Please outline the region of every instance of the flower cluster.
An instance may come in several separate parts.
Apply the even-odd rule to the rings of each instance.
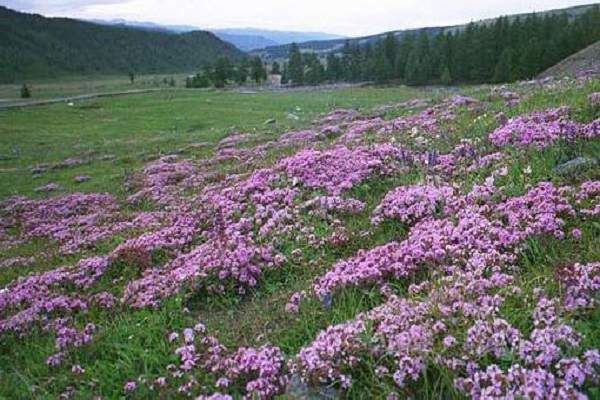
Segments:
[[[522,289],[513,285],[519,246],[532,236],[552,234],[560,239],[565,218],[576,212],[569,202],[570,197],[585,197],[593,183],[581,185],[587,189],[574,194],[571,188],[556,189],[551,183],[542,183],[522,196],[493,203],[494,189],[476,189],[467,195],[450,195],[446,209],[449,217],[439,220],[427,219],[413,227],[404,242],[387,244],[368,251],[360,251],[354,258],[336,263],[330,271],[316,280],[313,288],[314,294],[324,299],[335,290],[347,286],[376,284],[383,288],[390,279],[407,278],[426,265],[430,270],[431,280],[410,285],[408,298],[391,297],[385,304],[346,323],[329,327],[320,333],[311,344],[302,349],[290,366],[292,372],[300,375],[303,380],[315,384],[339,383],[343,387],[349,387],[357,367],[365,357],[379,362],[375,369],[383,376],[390,375],[398,387],[403,388],[409,380],[418,380],[429,362],[443,365],[458,375],[455,382],[457,388],[475,399],[487,396],[505,397],[525,395],[540,399],[550,396],[577,396],[585,382],[597,382],[598,351],[587,351],[578,357],[564,358],[566,348],[579,348],[582,338],[565,322],[564,314],[594,305],[593,293],[600,287],[598,263],[571,266],[559,270],[559,280],[565,287],[566,296],[562,301],[545,297],[541,291],[535,291],[534,307],[531,311],[533,330],[527,334],[508,323],[502,316],[501,305],[509,298],[523,295]],[[509,353],[517,357],[508,368],[499,366]],[[459,331],[467,333],[460,341],[452,333]],[[493,364],[481,364],[487,357]]]
[[[510,119],[507,123],[495,130],[489,137],[492,144],[498,147],[509,145],[520,147],[534,146],[539,149],[541,149],[551,145],[560,139],[567,140],[572,140],[580,137],[590,139],[598,136],[600,133],[596,124],[581,125],[572,121],[567,118],[570,111],[568,107],[561,107],[559,108],[546,110],[545,112],[535,112]]]
[[[152,380],[145,380],[146,385],[152,390],[158,391],[168,389],[177,385],[177,393],[189,395],[206,390],[196,382],[193,373],[198,370],[203,371],[214,379],[213,386],[222,390],[235,385],[243,385],[245,392],[245,398],[269,398],[281,393],[285,387],[287,382],[284,372],[284,355],[278,348],[266,346],[257,349],[245,347],[240,347],[234,352],[228,354],[227,348],[220,344],[218,340],[214,337],[206,335],[204,325],[198,323],[193,329],[189,328],[185,329],[181,333],[173,332],[169,335],[169,341],[180,345],[175,351],[180,361],[179,366],[171,365],[167,367],[169,378],[162,377]],[[208,399],[223,399],[232,397],[220,393],[216,393],[211,395],[201,394],[199,398]],[[134,382],[130,382],[125,385],[124,390],[130,392],[137,390]]]
[[[305,150],[281,161],[277,164],[276,169],[281,170],[286,173],[288,179],[293,185],[300,184],[307,188],[314,189],[325,189],[330,195],[338,195],[358,184],[375,175],[391,175],[399,170],[402,157],[401,151],[395,147],[387,145],[376,145],[372,147],[359,147],[350,149],[342,145],[327,151]]]
[[[98,249],[101,243],[112,246],[104,255],[79,257],[79,261],[19,278],[0,290],[0,334],[28,335],[38,327],[55,338],[55,352],[46,360],[50,366],[66,362],[70,349],[89,345],[97,328],[89,321],[88,309],[103,313],[120,308],[159,307],[169,296],[223,293],[243,294],[262,283],[274,270],[316,264],[315,255],[334,248],[353,257],[334,261],[330,269],[315,278],[310,289],[292,294],[284,311],[298,314],[302,298],[315,295],[328,309],[339,292],[347,288],[375,287],[381,293],[383,304],[348,321],[324,329],[291,360],[277,347],[227,349],[201,325],[168,335],[180,362],[168,367],[164,377],[127,382],[121,390],[126,394],[146,388],[202,398],[230,398],[227,392],[267,399],[283,393],[294,377],[309,385],[335,385],[347,390],[369,360],[376,379],[395,385],[402,395],[410,395],[411,385],[434,367],[450,371],[457,389],[470,397],[570,398],[580,396],[585,386],[598,383],[599,352],[586,348],[572,321],[595,306],[600,285],[600,264],[596,262],[557,265],[553,284],[560,296],[519,286],[520,258],[536,237],[580,246],[590,233],[572,221],[587,221],[600,215],[600,181],[585,182],[576,187],[556,187],[547,181],[526,187],[523,195],[509,198],[493,179],[508,175],[509,152],[487,152],[484,141],[456,137],[456,116],[483,113],[484,103],[460,95],[434,105],[419,99],[381,109],[362,118],[353,110],[339,110],[326,115],[309,130],[285,132],[276,142],[255,134],[231,135],[220,142],[213,156],[196,162],[173,156],[157,158],[127,180],[132,194],[123,204],[109,194],[73,194],[45,200],[10,199],[0,205],[0,248],[12,250],[40,238],[48,240],[60,255]],[[584,125],[569,120],[567,107],[514,117],[497,116],[501,125],[488,138],[493,145],[543,148],[563,139],[597,138],[600,119]],[[370,209],[362,199],[379,194],[370,184],[379,177],[388,188],[406,173],[423,175],[422,184],[395,188],[382,197],[372,215],[373,230],[356,229],[345,221]],[[405,231],[393,241],[357,251],[351,238],[366,238],[384,229],[383,222],[401,223]],[[18,252],[0,263],[0,268],[19,268],[54,261],[50,249],[41,255],[20,257]],[[483,168],[492,171],[485,184],[463,189],[456,179]],[[508,302],[522,302],[523,318],[517,323],[503,311]],[[519,95],[501,87],[492,94],[513,103]],[[133,211],[140,203],[159,205],[155,211]],[[269,150],[285,149],[273,162],[265,163]],[[69,369],[80,378],[86,370],[77,363]],[[448,144],[444,153],[431,146],[442,139]],[[199,373],[213,381],[207,385],[198,381]],[[403,114],[388,118],[387,109]]]
[[[453,188],[449,187],[436,188],[430,185],[416,185],[418,186],[402,187],[398,188],[387,194],[380,205],[374,210],[373,224],[377,225],[381,223],[383,219],[399,219],[403,224],[411,225],[433,216],[437,209],[443,208],[444,200],[452,196],[454,192]]]

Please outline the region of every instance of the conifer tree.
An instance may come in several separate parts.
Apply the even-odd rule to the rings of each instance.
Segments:
[[[452,83],[452,79],[450,71],[450,69],[446,66],[444,68],[440,78],[440,82],[445,86],[450,86]]]

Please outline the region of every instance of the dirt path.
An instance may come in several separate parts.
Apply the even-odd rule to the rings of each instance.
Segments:
[[[48,105],[52,104],[74,102],[104,97],[111,97],[124,95],[148,93],[149,92],[156,92],[163,89],[137,89],[135,90],[129,90],[125,91],[77,95],[68,97],[33,101],[0,101],[0,109],[5,109],[23,107],[27,107]]]
[[[296,86],[298,87],[284,85],[280,86],[249,86],[237,87],[230,89],[241,94],[257,94],[262,93],[285,92],[309,92],[332,91],[365,86],[367,82],[362,83],[350,83],[330,84],[326,84],[311,86]]]

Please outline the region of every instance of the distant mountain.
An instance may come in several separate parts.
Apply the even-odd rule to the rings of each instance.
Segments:
[[[175,33],[185,33],[194,31],[198,31],[202,30],[201,28],[187,25],[163,25],[150,22],[130,21],[123,19],[102,20],[100,19],[92,19],[85,22],[90,22],[101,25],[118,26],[136,28],[154,31],[163,31]]]
[[[467,24],[462,25],[435,27],[428,27],[406,30],[400,30],[367,36],[348,39],[318,40],[312,40],[304,42],[300,41],[295,41],[303,52],[308,52],[327,53],[341,49],[348,40],[353,43],[361,43],[359,44],[373,43],[384,38],[390,33],[394,34],[398,39],[407,34],[419,34],[423,31],[430,36],[434,36],[440,33],[459,31],[466,28]],[[288,56],[290,45],[286,45],[270,46],[263,49],[254,50],[252,53],[262,55],[265,59],[270,60],[284,59]],[[558,14],[567,13],[572,19],[583,13],[596,4],[592,4],[572,7],[568,8],[545,11],[536,13],[537,15]],[[508,16],[509,20],[525,17],[532,13],[518,14]],[[476,22],[476,24],[488,24],[496,19],[487,19]]]
[[[319,32],[304,32],[282,31],[248,28],[234,28],[230,29],[216,29],[211,31],[221,37],[221,35],[233,35],[237,37],[243,36],[248,37],[261,37],[276,44],[281,45],[303,42],[344,39],[347,37],[337,35]],[[261,47],[256,47],[253,49],[258,49],[266,47],[265,45]]]
[[[178,34],[156,29],[135,29],[121,25],[107,26],[65,18],[46,18],[39,15],[21,13],[0,6],[0,81],[5,82],[23,81],[28,79],[72,75],[125,74],[132,72],[136,74],[196,71],[204,65],[212,62],[220,56],[226,56],[235,61],[244,57],[244,53],[231,44],[223,41],[210,32],[198,31]]]
[[[246,35],[225,33],[225,32],[214,31],[213,33],[221,39],[228,42],[233,44],[240,49],[244,51],[250,51],[263,48],[270,46],[276,46],[282,44],[275,41],[267,38],[263,36],[253,35]]]
[[[305,32],[283,31],[270,30],[250,28],[232,28],[230,29],[217,29],[209,30],[221,39],[231,43],[243,51],[249,51],[258,49],[262,49],[269,46],[274,46],[290,44],[296,42],[303,42],[319,40],[327,40],[344,39],[344,36],[317,32]],[[199,30],[202,28],[185,25],[163,25],[150,22],[129,21],[121,19],[109,20],[96,20],[88,21],[101,25],[122,26],[157,31],[165,31],[179,33],[183,33]]]

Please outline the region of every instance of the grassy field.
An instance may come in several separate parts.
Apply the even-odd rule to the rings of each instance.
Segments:
[[[171,88],[169,82],[172,77],[175,81],[176,87],[182,88],[184,85],[187,74],[178,74],[174,75],[144,75],[135,77],[133,84],[127,76],[111,76],[69,77],[59,78],[52,80],[35,80],[27,82],[11,84],[0,84],[0,103],[11,101],[32,101],[67,97],[85,94],[115,92],[139,89]],[[30,89],[31,97],[27,99],[21,99],[21,91],[22,84],[27,84]]]
[[[452,118],[439,117],[434,133],[423,140],[422,125],[397,128],[386,137],[373,128],[360,137],[360,145],[392,143],[429,156],[435,151],[445,155],[462,143],[472,145],[480,156],[501,152],[501,160],[472,170],[459,163],[456,174],[444,174],[419,161],[399,173],[368,176],[343,192],[342,198],[364,202],[363,212],[322,217],[299,210],[300,220],[319,239],[343,233],[348,239],[339,244],[314,245],[301,231],[256,240],[259,245],[270,245],[287,260],[278,268],[266,270],[241,296],[231,284],[221,293],[212,292],[196,277],[157,307],[133,308],[128,302],[118,303],[129,283],[145,277],[152,267],[166,268],[170,261],[213,240],[203,232],[213,229],[210,218],[186,244],[170,249],[155,249],[147,256],[116,257],[89,288],[79,289],[70,280],[45,289],[34,286],[35,295],[61,294],[86,301],[98,293],[110,293],[118,299],[114,307],[89,306],[88,312],[53,310],[40,312],[22,337],[17,330],[0,331],[0,398],[55,398],[61,394],[77,398],[182,398],[181,386],[189,380],[193,396],[223,392],[238,398],[247,393],[246,382],[256,379],[257,371],[214,374],[198,366],[169,376],[166,388],[142,383],[166,375],[167,364],[181,364],[168,335],[200,323],[232,353],[241,346],[276,346],[290,361],[325,328],[355,320],[357,315],[389,302],[389,291],[414,303],[428,301],[434,296],[411,286],[430,282],[433,288],[443,287],[447,265],[461,261],[445,259],[406,277],[386,278],[383,288],[375,281],[344,288],[323,299],[311,295],[312,284],[340,261],[393,241],[410,240],[414,225],[393,219],[375,227],[371,222],[376,208],[393,188],[441,181],[462,193],[470,193],[474,182],[485,186],[491,177],[498,190],[489,204],[525,194],[540,182],[578,187],[584,181],[599,180],[600,170],[597,166],[566,179],[557,176],[552,169],[575,157],[597,157],[600,152],[598,139],[554,143],[543,150],[506,146],[499,150],[488,142],[488,135],[498,127],[498,111],[510,117],[564,105],[572,107],[571,119],[584,125],[599,117],[599,109],[589,104],[588,95],[600,91],[600,80],[583,83],[570,83],[551,88],[513,88],[521,97],[520,105],[506,108],[505,101],[490,94],[490,87],[464,88],[463,92],[480,100],[476,107],[454,106],[442,102],[449,92],[398,88],[357,88],[326,92],[244,94],[229,92],[175,90],[77,103],[0,111],[0,200],[16,195],[39,199],[77,192],[114,194],[122,215],[143,211],[157,214],[182,209],[213,210],[202,192],[211,184],[179,188],[182,198],[161,203],[160,199],[130,205],[125,198],[136,191],[123,183],[160,155],[174,153],[198,163],[212,156],[219,141],[233,134],[258,133],[263,140],[275,140],[286,131],[312,128],[314,119],[332,110],[353,108],[372,121],[372,107],[397,104],[413,98],[429,98],[443,110],[451,109]],[[515,253],[515,269],[499,267],[493,271],[507,273],[522,293],[510,296],[507,288],[483,293],[506,300],[487,313],[512,325],[528,338],[535,330],[533,316],[540,288],[554,301],[563,304],[565,287],[557,281],[559,266],[600,262],[600,222],[597,215],[587,218],[578,213],[564,217],[564,241],[548,232],[528,237]],[[467,372],[446,370],[435,357],[468,348],[467,331],[476,316],[447,318],[435,310],[432,321],[446,321],[459,346],[447,349],[436,335],[423,358],[426,368],[400,387],[389,372],[376,372],[399,365],[384,355],[360,349],[358,364],[340,362],[335,366],[355,381],[348,390],[343,390],[339,376],[317,385],[308,371],[301,371],[312,384],[302,394],[356,398],[384,398],[461,399],[469,396],[455,387],[454,380]],[[13,290],[16,278],[75,264],[82,258],[110,254],[120,243],[156,228],[144,227],[116,233],[71,254],[60,253],[57,241],[41,236],[0,250],[0,260],[35,257],[33,265],[0,268],[0,296]],[[213,172],[216,185],[234,175],[243,177],[260,168],[268,168],[306,143],[253,150],[255,155],[239,152],[237,157],[197,167],[191,177]],[[582,335],[579,346],[561,344],[553,360],[580,356],[584,349],[600,349],[600,307],[595,306],[556,317]],[[72,315],[74,327],[82,331],[88,322],[96,325],[91,343],[66,349],[64,362],[56,367],[45,362],[57,349],[58,330],[44,329],[47,319]],[[496,364],[505,370],[512,364],[529,365],[518,357],[518,349],[502,341],[500,357],[487,348],[472,358],[484,368]],[[298,188],[299,202],[328,194],[323,187],[309,188],[283,178],[272,185],[278,189]],[[424,108],[396,107],[375,111],[385,121],[417,115]],[[84,164],[32,174],[34,165],[58,163],[67,159],[84,160]],[[354,343],[375,346],[374,327],[367,326]],[[232,225],[256,210],[255,198],[231,217]],[[307,291],[296,313],[285,312],[292,294]],[[592,380],[576,387],[591,398],[600,398],[600,392]],[[322,149],[336,149],[338,134],[309,144]],[[64,188],[49,194],[35,193],[34,188],[55,182]],[[0,320],[10,318],[23,307],[5,307],[0,300]],[[418,350],[423,343],[404,343],[398,338],[397,347]],[[91,181],[79,185],[72,180],[79,175],[90,175]],[[332,359],[345,357],[332,340]],[[215,384],[225,374],[233,381],[228,387]],[[5,235],[13,237],[23,233],[11,225]],[[219,236],[215,252],[228,251],[217,246],[230,238]],[[245,141],[234,148],[240,151],[255,144]],[[131,393],[124,386],[129,380],[138,384]],[[229,188],[243,193],[235,180]],[[571,236],[574,229],[581,230],[578,240]],[[585,201],[599,205],[598,196]],[[334,178],[337,171],[325,168]],[[298,394],[288,388],[290,398]],[[356,170],[364,167],[357,159]],[[201,142],[207,146],[188,147]],[[300,119],[289,119],[291,112]],[[168,234],[177,239],[178,231]]]
[[[3,183],[0,188],[0,199],[14,194],[32,196],[34,188],[54,181],[70,190],[119,192],[124,175],[141,166],[147,157],[170,153],[194,143],[207,143],[212,146],[226,136],[235,133],[260,132],[275,137],[286,130],[310,125],[312,120],[320,114],[338,108],[356,108],[365,110],[377,105],[404,101],[415,96],[415,91],[404,88],[372,89],[350,89],[327,92],[246,94],[195,90],[178,90],[80,102],[71,107],[66,104],[20,109],[0,110],[0,176]],[[114,160],[90,163],[77,168],[59,169],[36,177],[29,171],[37,164],[61,162],[69,158],[81,160],[100,159],[104,156],[115,156]],[[93,179],[85,185],[76,185],[72,179],[78,175],[90,175]],[[263,123],[269,119],[275,119],[276,123],[269,126]],[[299,116],[298,120],[287,118],[290,113]],[[437,93],[426,93],[433,97]]]

